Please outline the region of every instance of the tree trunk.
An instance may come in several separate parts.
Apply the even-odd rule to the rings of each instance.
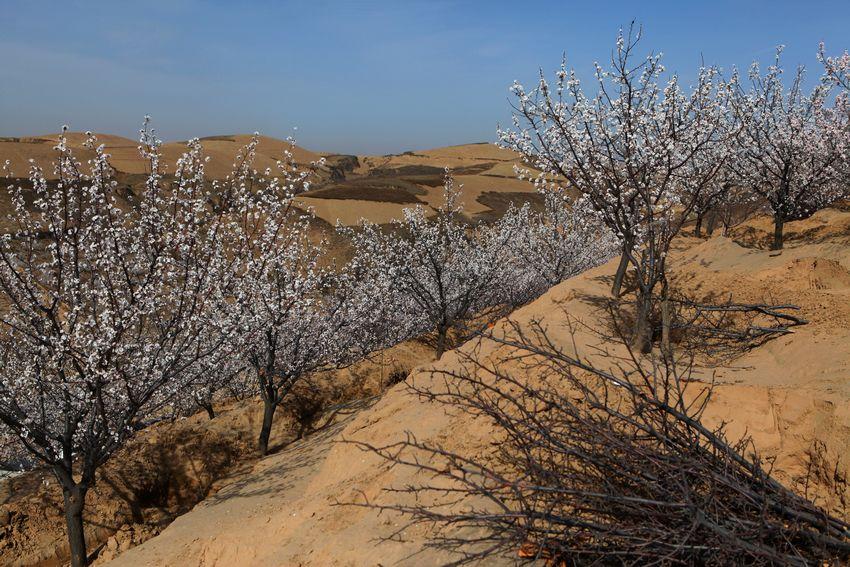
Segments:
[[[651,294],[640,291],[638,295],[634,326],[633,341],[633,348],[644,355],[652,351],[652,334],[649,320],[651,309]]]
[[[264,399],[264,410],[262,426],[258,443],[258,449],[261,456],[265,456],[268,452],[268,448],[274,414],[277,407],[277,404],[268,399]]]
[[[70,553],[71,567],[84,567],[88,564],[83,519],[83,512],[87,488],[80,485],[63,486],[64,507]]]
[[[699,238],[703,235],[702,234],[703,214],[698,214],[696,218],[696,222],[694,232],[695,236]]]
[[[204,403],[206,404],[202,404],[203,409],[205,409],[207,413],[210,420],[214,419],[215,417],[215,412],[212,403]]]
[[[621,292],[622,285],[629,261],[630,246],[625,246],[616,272],[611,292],[614,297],[619,297]]]
[[[446,349],[446,344],[448,328],[442,325],[438,327],[437,332],[436,357],[438,361],[444,353]]]
[[[662,353],[672,361],[672,351],[670,338],[671,322],[671,317],[668,285],[665,278],[663,286],[662,293]]]
[[[716,227],[717,219],[718,214],[715,209],[709,216],[707,228],[706,230],[707,236],[711,237]]]
[[[772,249],[775,250],[781,250],[783,247],[783,239],[784,219],[781,215],[777,214],[774,218],[774,235]]]

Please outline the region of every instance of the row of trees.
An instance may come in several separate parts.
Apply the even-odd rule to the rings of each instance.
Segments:
[[[702,422],[715,386],[693,376],[697,357],[703,366],[718,354],[733,356],[806,323],[793,305],[700,304],[686,300],[671,301],[666,272],[671,241],[692,220],[698,233],[705,216],[717,211],[727,219],[754,206],[771,212],[775,223],[774,248],[781,248],[784,222],[806,216],[848,194],[850,134],[847,94],[833,94],[835,87],[850,87],[850,54],[831,59],[820,52],[827,72],[809,93],[801,69],[786,84],[778,57],[764,73],[754,64],[746,81],[735,72],[727,80],[714,68],[700,68],[694,88],[683,89],[675,76],[663,83],[660,57],[634,58],[641,32],[633,30],[619,36],[609,69],[596,68],[596,93],[586,95],[574,72],[563,66],[553,87],[543,77],[532,92],[517,84],[514,129],[500,132],[503,145],[521,152],[538,174],[531,174],[544,192],[555,196],[565,185],[580,192],[580,225],[603,224],[615,235],[622,259],[614,283],[614,295],[636,288],[635,329],[623,329],[619,298],[609,302],[611,319],[596,327],[600,346],[587,358],[549,331],[554,319],[515,322],[508,319],[477,341],[458,350],[458,363],[433,370],[431,381],[410,380],[409,391],[429,403],[443,403],[488,427],[492,450],[456,452],[442,444],[411,436],[381,446],[352,442],[396,465],[411,467],[422,481],[386,489],[394,501],[355,504],[408,517],[388,539],[398,539],[412,527],[428,526],[429,545],[455,553],[456,565],[481,563],[496,556],[546,565],[590,564],[785,565],[846,564],[850,558],[850,524],[808,499],[822,449],[816,442],[809,456],[809,470],[794,491],[774,480],[771,459],[762,457],[750,437],[729,438],[724,423],[712,428]],[[655,330],[647,315],[661,299],[662,349],[652,351]],[[843,503],[847,480],[829,477],[837,502]],[[670,319],[676,322],[678,354],[670,348]],[[572,334],[576,324],[565,311],[564,328]],[[624,276],[630,265],[635,278],[624,287]],[[605,347],[625,342],[619,353]]]
[[[55,181],[48,181],[42,170],[33,164],[28,182],[10,185],[13,230],[0,237],[0,413],[7,461],[49,466],[63,490],[72,565],[87,564],[83,517],[86,494],[95,483],[97,470],[141,427],[176,412],[204,408],[214,417],[213,402],[222,395],[259,395],[265,408],[257,447],[267,453],[275,413],[301,379],[315,371],[347,365],[382,347],[434,331],[438,357],[449,346],[450,332],[468,333],[470,321],[492,310],[524,301],[583,266],[607,260],[613,239],[579,226],[562,201],[550,200],[544,212],[516,209],[501,222],[486,227],[469,222],[457,203],[459,191],[447,176],[444,202],[434,217],[422,206],[412,209],[389,232],[367,223],[347,232],[354,247],[353,260],[337,267],[309,212],[296,206],[296,196],[310,187],[310,170],[297,167],[288,155],[275,171],[257,172],[252,167],[257,139],[242,149],[227,180],[213,183],[205,177],[206,159],[199,141],[191,140],[172,174],[166,175],[160,159],[160,143],[146,121],[139,148],[150,169],[143,187],[128,196],[120,191],[104,148],[91,136],[87,144],[97,155],[85,166],[76,160],[62,134],[56,147]]]
[[[543,210],[536,210],[527,204],[519,208],[511,206],[500,220],[490,225],[471,224],[464,215],[460,204],[461,188],[455,186],[447,171],[443,202],[432,217],[426,208],[419,206],[404,210],[404,219],[394,221],[388,230],[364,221],[355,229],[343,229],[354,245],[356,263],[365,280],[373,282],[383,291],[384,305],[393,329],[402,329],[405,337],[424,335],[432,332],[438,359],[450,344],[450,331],[463,338],[496,316],[539,295],[555,284],[607,260],[616,251],[616,241],[609,231],[584,223],[586,208],[560,193],[547,193]]]
[[[534,179],[544,191],[564,184],[579,191],[599,221],[611,230],[621,243],[621,262],[613,284],[612,294],[619,297],[625,272],[631,266],[636,276],[637,312],[633,339],[643,353],[651,349],[651,331],[648,324],[654,294],[667,298],[666,262],[671,241],[695,216],[698,232],[704,218],[712,210],[733,209],[754,201],[772,214],[775,226],[773,248],[782,249],[784,223],[803,218],[847,195],[850,178],[850,110],[847,92],[834,93],[847,77],[847,58],[821,57],[828,71],[809,93],[804,88],[805,69],[799,67],[787,86],[778,48],[774,62],[763,72],[755,62],[745,78],[736,70],[727,79],[714,67],[699,67],[693,87],[683,88],[676,74],[666,79],[660,55],[636,56],[642,32],[633,26],[619,34],[609,67],[595,66],[595,93],[586,93],[575,72],[563,63],[553,86],[542,75],[532,91],[515,82],[514,127],[499,131],[502,145],[521,153],[528,164],[540,172]]]
[[[810,213],[840,197],[847,181],[848,95],[831,92],[847,78],[847,58],[822,58],[828,72],[811,93],[804,93],[801,70],[786,90],[778,59],[764,74],[754,65],[747,88],[736,72],[727,80],[714,68],[700,68],[694,88],[684,89],[675,76],[664,82],[660,56],[633,63],[640,33],[620,35],[609,70],[597,67],[597,94],[586,96],[575,74],[563,67],[553,90],[544,78],[532,93],[515,84],[518,99],[515,129],[500,132],[502,143],[521,152],[540,173],[535,179],[546,196],[543,211],[513,207],[499,222],[486,226],[468,222],[459,204],[459,190],[447,178],[444,203],[433,212],[417,206],[387,229],[366,223],[347,231],[354,249],[352,261],[338,267],[314,229],[311,214],[296,206],[296,195],[309,188],[310,173],[285,156],[275,171],[254,171],[255,139],[243,149],[226,181],[210,182],[204,174],[206,159],[199,141],[193,139],[171,175],[160,164],[160,144],[146,122],[139,146],[150,170],[142,190],[122,198],[103,147],[89,139],[96,156],[85,169],[60,137],[53,183],[34,164],[28,183],[11,186],[13,230],[0,238],[0,420],[12,458],[23,456],[52,468],[63,490],[72,564],[87,563],[82,517],[86,494],[95,482],[97,469],[138,429],[178,408],[199,405],[214,415],[211,404],[218,392],[258,393],[265,405],[258,450],[267,452],[274,414],[304,375],[348,364],[375,350],[424,333],[433,333],[438,357],[454,339],[479,329],[494,315],[530,299],[562,279],[602,262],[619,249],[622,258],[613,289],[619,295],[628,266],[635,274],[637,314],[633,339],[644,352],[653,346],[649,315],[659,294],[667,302],[666,260],[672,240],[692,217],[756,198],[775,216],[778,247],[784,222]],[[568,189],[582,196],[578,201],[566,197]]]

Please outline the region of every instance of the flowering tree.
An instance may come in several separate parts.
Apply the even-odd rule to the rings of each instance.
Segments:
[[[256,140],[245,148],[241,167],[221,200],[231,220],[227,256],[236,259],[231,268],[234,279],[238,280],[235,306],[227,305],[222,317],[236,317],[242,338],[239,351],[256,378],[260,395],[264,403],[264,415],[258,442],[259,453],[267,454],[275,410],[282,404],[297,382],[312,372],[349,363],[363,356],[372,344],[364,322],[369,320],[369,309],[381,299],[360,293],[355,281],[346,271],[322,264],[326,260],[324,245],[316,242],[310,230],[312,215],[294,206],[294,196],[309,187],[309,172],[298,169],[290,158],[281,162],[277,177],[258,176],[250,169],[256,144]]]
[[[498,294],[501,286],[498,246],[485,245],[483,231],[476,227],[470,227],[463,216],[462,208],[457,202],[460,190],[447,173],[444,189],[444,203],[437,209],[435,218],[429,219],[423,206],[405,209],[403,220],[395,222],[388,232],[372,224],[363,222],[357,231],[349,231],[360,265],[372,267],[371,277],[386,282],[385,287],[394,290],[393,309],[404,322],[401,326],[409,336],[430,331],[436,331],[436,356],[440,358],[446,349],[449,331],[486,308],[499,303],[504,296]]]
[[[731,228],[750,218],[762,208],[760,202],[754,198],[751,192],[745,187],[733,181],[728,176],[729,181],[724,181],[717,187],[718,193],[714,195],[711,205],[705,208],[703,219],[707,219],[706,234],[711,237],[719,222],[722,227],[722,232],[725,237]],[[702,232],[695,227],[695,236],[701,236]]]
[[[653,290],[665,280],[665,262],[670,243],[693,210],[696,197],[716,179],[725,158],[724,100],[716,82],[717,70],[701,67],[694,87],[686,94],[675,75],[662,85],[663,66],[657,54],[635,62],[635,50],[642,34],[631,27],[626,35],[620,32],[608,71],[596,64],[596,95],[586,95],[575,72],[562,64],[554,90],[542,75],[536,88],[530,92],[516,82],[512,89],[516,97],[514,129],[499,131],[502,145],[520,152],[527,162],[543,172],[536,180],[544,189],[565,181],[583,195],[600,219],[621,241],[622,257],[612,290],[618,296],[627,265],[631,264],[637,276],[638,304],[634,337],[642,350],[650,348],[648,322]]]
[[[703,228],[706,220],[709,216],[718,214],[723,207],[732,197],[732,184],[725,182],[717,182],[702,188],[693,196],[693,214],[695,218],[694,231],[694,236],[701,237],[703,233]],[[710,235],[713,229],[713,222],[708,231]]]
[[[209,322],[206,312],[222,299],[216,284],[221,261],[218,232],[205,229],[206,201],[200,145],[194,142],[177,165],[175,181],[165,190],[159,163],[159,144],[145,125],[140,148],[150,165],[150,175],[132,207],[118,201],[113,173],[103,148],[90,136],[88,145],[97,151],[86,172],[67,147],[64,132],[56,146],[58,183],[48,183],[39,167],[31,168],[32,203],[23,187],[9,187],[15,209],[10,217],[17,228],[0,239],[0,296],[4,305],[0,318],[0,419],[8,436],[20,447],[52,469],[63,491],[72,566],[87,564],[83,511],[87,492],[95,482],[97,469],[128,439],[143,420],[156,414],[181,387],[194,366],[230,339],[223,333],[217,342],[201,343]]]
[[[825,69],[827,78],[835,83],[845,89],[850,90],[850,52],[846,51],[841,56],[831,57],[827,56],[825,50],[825,46],[822,42],[819,47],[818,56],[819,61],[823,64]]]
[[[247,365],[235,347],[235,343],[231,343],[228,348],[217,348],[193,369],[182,387],[171,402],[174,416],[190,416],[203,409],[211,420],[216,417],[215,404],[234,397],[240,398],[255,391],[255,381],[248,377]],[[202,344],[211,341],[218,342],[220,336],[214,332],[200,338]],[[228,335],[235,338],[238,331],[230,330]]]
[[[730,108],[737,123],[733,158],[727,164],[738,182],[765,201],[774,218],[773,249],[781,249],[783,245],[783,228],[786,221],[804,218],[840,198],[844,191],[842,170],[848,151],[848,126],[847,95],[839,95],[832,106],[828,104],[831,88],[829,81],[822,81],[809,94],[803,93],[804,68],[798,68],[788,90],[783,83],[784,72],[780,60],[782,47],[778,47],[774,62],[763,75],[757,62],[749,70],[749,88],[745,89],[737,72],[730,78],[729,85],[732,94]]]
[[[512,284],[519,288],[517,293],[530,299],[565,280],[603,263],[612,257],[620,247],[613,234],[596,220],[596,215],[585,199],[569,199],[562,191],[553,190],[544,192],[544,209],[536,213],[527,204],[520,208],[511,208],[494,226],[495,230],[508,233],[496,240],[502,248],[501,241],[507,242],[503,265],[508,272],[504,277],[506,284]]]

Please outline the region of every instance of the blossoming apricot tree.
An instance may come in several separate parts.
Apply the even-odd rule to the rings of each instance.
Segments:
[[[96,153],[86,170],[74,157],[62,133],[56,146],[55,183],[47,180],[42,170],[33,164],[30,173],[31,190],[20,185],[9,187],[14,209],[10,217],[15,230],[0,237],[0,356],[0,421],[17,446],[51,468],[63,490],[72,566],[87,564],[83,517],[86,494],[96,481],[96,472],[145,419],[156,415],[191,374],[193,367],[216,350],[227,348],[231,335],[222,332],[216,342],[201,343],[211,320],[206,316],[222,296],[216,281],[223,259],[218,253],[220,234],[205,225],[207,197],[199,145],[191,142],[187,153],[178,161],[174,180],[166,189],[160,165],[159,144],[145,123],[140,148],[151,169],[145,185],[132,204],[120,200],[106,152],[91,135],[87,143]]]

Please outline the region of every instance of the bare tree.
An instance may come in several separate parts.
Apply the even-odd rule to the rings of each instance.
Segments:
[[[207,315],[222,297],[216,285],[221,262],[218,232],[205,229],[207,204],[200,144],[193,141],[178,164],[174,182],[166,190],[159,165],[159,144],[145,122],[140,149],[151,167],[147,182],[133,207],[119,201],[107,155],[91,136],[86,144],[97,152],[86,173],[68,149],[63,131],[57,146],[56,183],[48,183],[39,167],[31,167],[32,203],[21,187],[10,187],[15,231],[0,238],[0,295],[3,305],[0,323],[0,421],[18,446],[52,469],[63,491],[72,566],[88,564],[83,519],[86,494],[96,481],[96,472],[147,418],[157,414],[191,374],[194,366],[231,340],[225,333],[209,344],[198,341],[211,323]]]
[[[722,426],[709,428],[700,421],[711,398],[712,385],[693,382],[689,360],[645,359],[628,354],[608,371],[558,346],[539,322],[525,327],[515,324],[485,338],[499,345],[499,355],[478,356],[476,349],[468,349],[458,370],[437,370],[427,387],[411,383],[412,390],[425,399],[451,405],[493,426],[492,449],[470,457],[412,438],[381,447],[358,443],[363,449],[376,452],[391,462],[411,467],[433,478],[410,486],[388,488],[381,502],[366,502],[359,505],[406,514],[411,524],[427,524],[437,528],[430,544],[460,553],[456,564],[476,562],[498,554],[510,554],[530,562],[541,558],[551,565],[620,564],[735,564],[782,565],[839,564],[850,560],[850,526],[777,482],[770,474],[770,462],[760,458],[750,439],[728,441]],[[391,499],[398,493],[417,496],[409,505],[395,504]]]

